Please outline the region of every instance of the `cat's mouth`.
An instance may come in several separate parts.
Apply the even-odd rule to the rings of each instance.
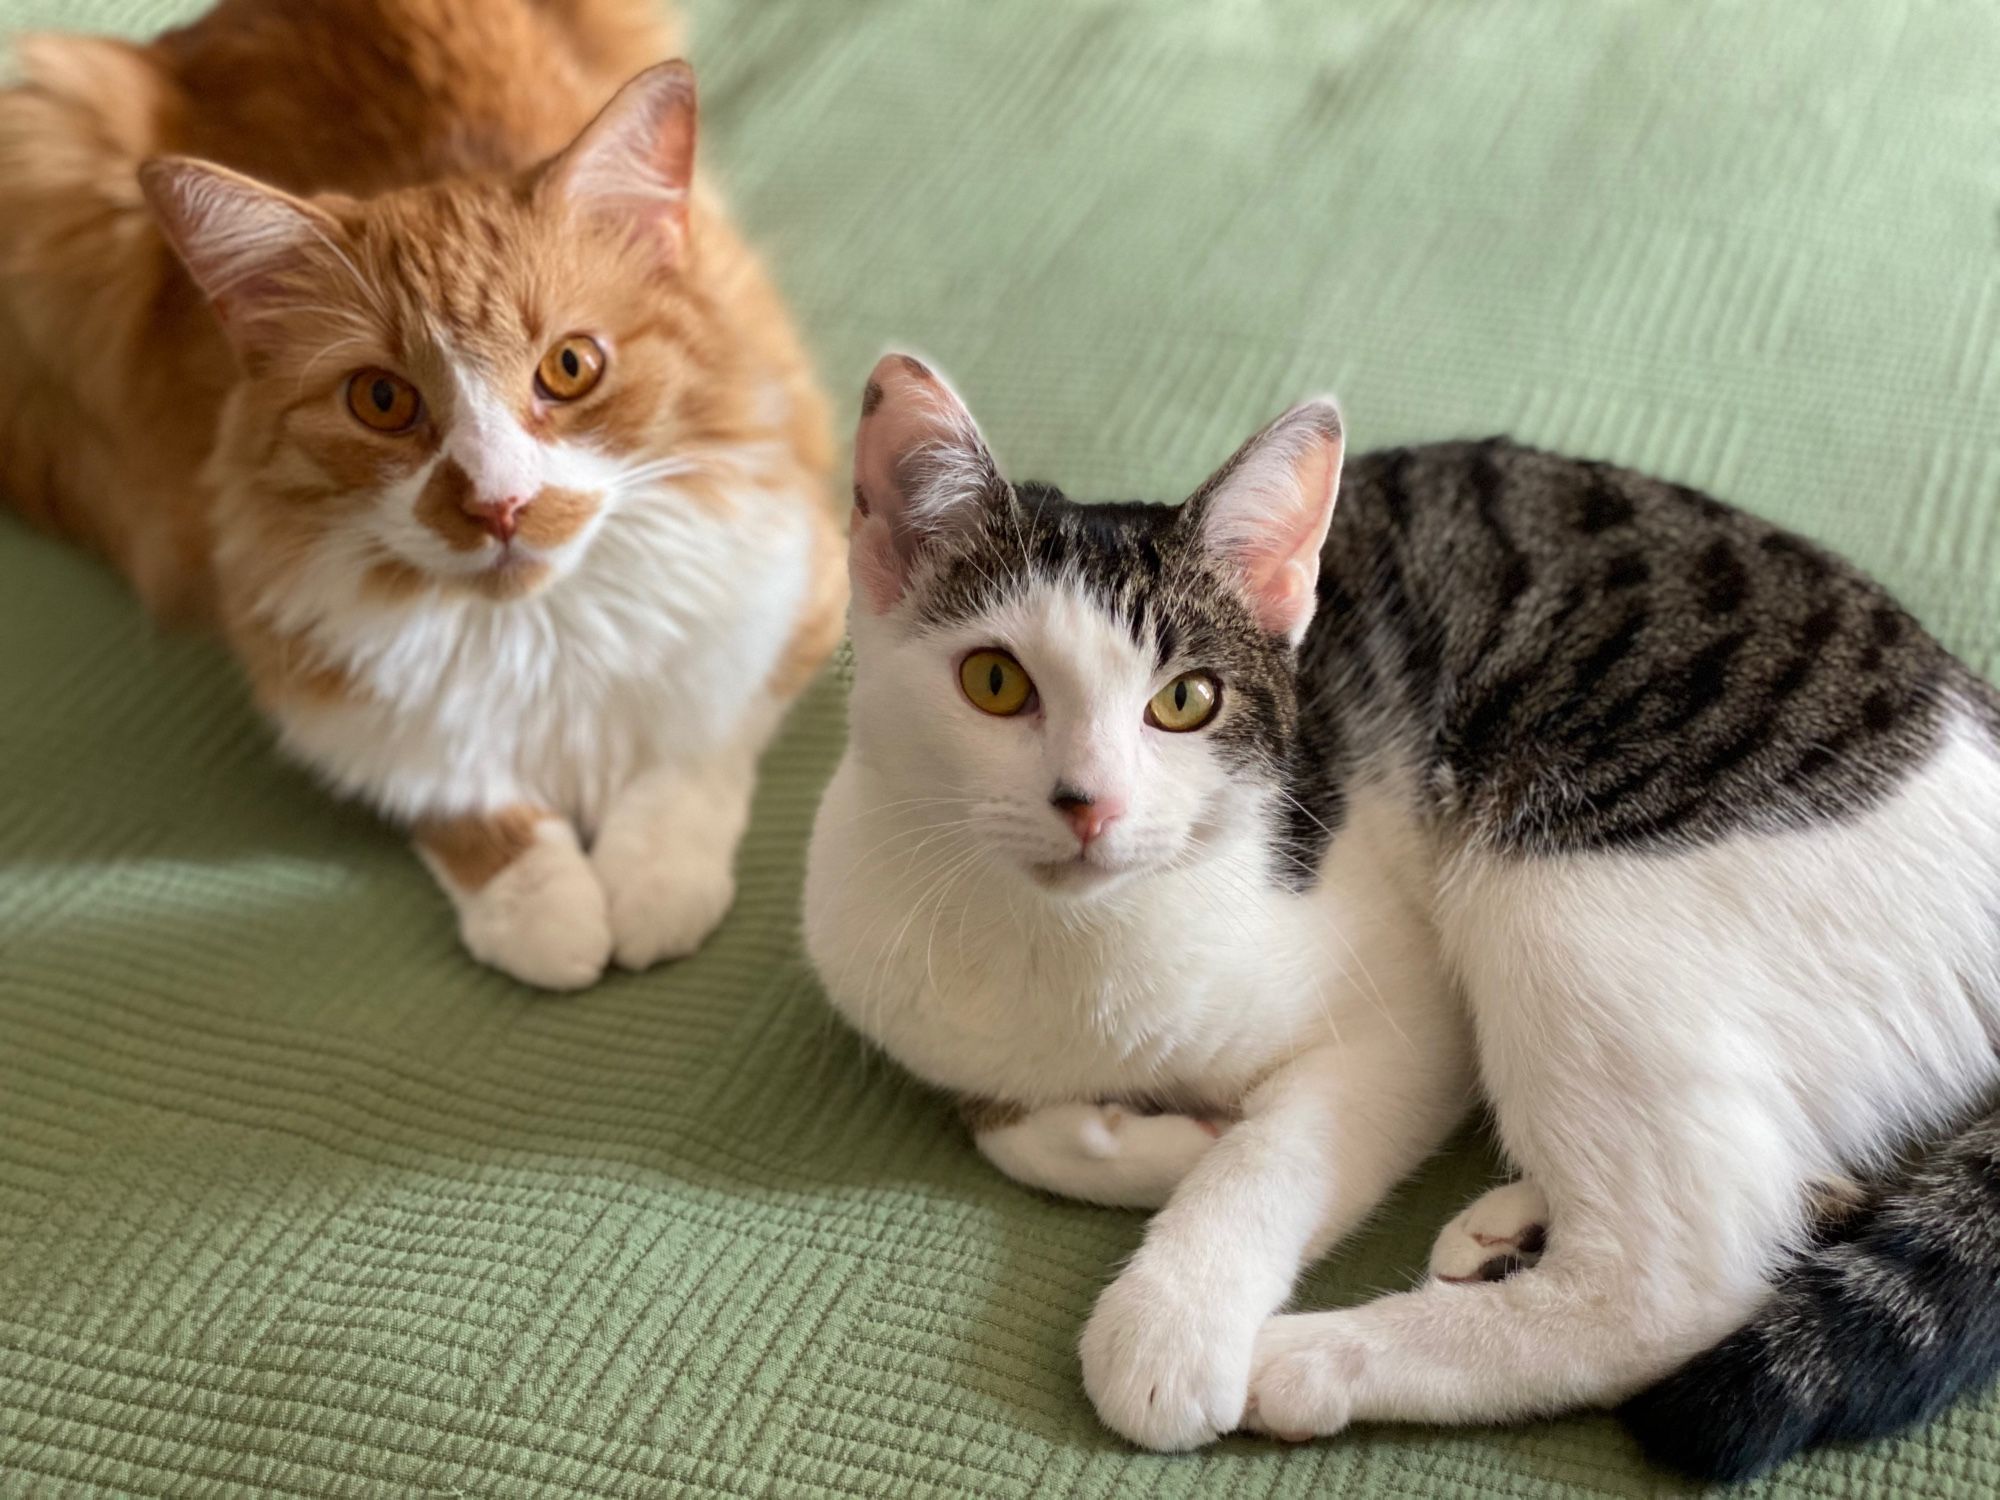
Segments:
[[[1063,860],[1031,862],[1027,867],[1031,880],[1045,890],[1076,894],[1100,889],[1128,872],[1130,866],[1101,859],[1095,859],[1082,852]]]
[[[492,599],[513,599],[535,591],[549,578],[553,570],[549,562],[532,551],[509,544],[502,544],[486,564],[470,576],[470,582],[478,592]]]

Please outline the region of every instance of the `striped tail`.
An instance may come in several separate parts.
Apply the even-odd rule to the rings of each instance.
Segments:
[[[1936,1146],[1905,1176],[1779,1275],[1772,1297],[1749,1324],[1625,1405],[1619,1415],[1652,1461],[1697,1479],[1731,1481],[1758,1475],[1793,1455],[1826,1442],[1878,1439],[1927,1420],[2000,1373],[2000,1111]]]

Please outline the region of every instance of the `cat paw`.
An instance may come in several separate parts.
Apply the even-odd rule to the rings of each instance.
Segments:
[[[1193,1275],[1160,1274],[1143,1253],[1101,1296],[1079,1341],[1084,1385],[1102,1422],[1135,1444],[1156,1451],[1183,1451],[1204,1445],[1240,1426],[1248,1396],[1252,1344],[1261,1313],[1226,1295],[1217,1295]]]
[[[1338,1314],[1289,1314],[1270,1317],[1256,1335],[1243,1427],[1290,1443],[1341,1432],[1352,1421],[1353,1391],[1366,1357],[1360,1345],[1337,1332]]]
[[[1438,1280],[1463,1283],[1499,1281],[1538,1262],[1545,1247],[1549,1210],[1544,1194],[1532,1181],[1524,1179],[1493,1189],[1479,1198],[1447,1225],[1433,1245],[1429,1265],[1430,1275]]]
[[[733,846],[713,851],[667,835],[657,843],[643,843],[628,832],[608,829],[591,856],[607,896],[615,962],[633,971],[694,953],[721,923],[734,901]]]
[[[604,893],[569,824],[552,818],[536,826],[534,842],[475,892],[453,892],[463,944],[477,959],[527,984],[556,991],[585,988],[601,977],[612,951],[612,935]]]

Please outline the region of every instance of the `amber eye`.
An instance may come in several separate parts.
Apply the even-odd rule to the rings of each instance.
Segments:
[[[972,652],[961,665],[959,675],[962,688],[969,700],[984,712],[998,716],[1010,716],[1020,712],[1032,694],[1033,684],[1020,664],[1005,652],[989,649]]]
[[[553,346],[544,356],[537,369],[537,385],[544,397],[559,401],[571,401],[586,395],[600,382],[605,366],[605,355],[600,345],[587,336],[573,335]]]
[[[379,432],[393,434],[405,432],[414,425],[422,409],[421,397],[415,387],[403,378],[383,369],[369,368],[356,372],[350,379],[347,389],[347,404],[351,413],[365,425]]]
[[[1207,672],[1189,672],[1175,678],[1151,699],[1147,707],[1146,721],[1158,728],[1173,732],[1187,732],[1201,727],[1214,717],[1220,702],[1220,683]]]

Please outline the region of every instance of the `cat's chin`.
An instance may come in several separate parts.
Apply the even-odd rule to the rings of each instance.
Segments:
[[[1025,867],[1029,878],[1038,888],[1055,895],[1083,899],[1102,893],[1135,873],[1136,866],[1095,861],[1080,855],[1064,860],[1030,862]]]
[[[451,575],[446,580],[449,585],[493,601],[502,602],[524,598],[538,592],[556,578],[557,572],[552,562],[529,555],[510,551],[500,555],[488,566],[471,573]]]

